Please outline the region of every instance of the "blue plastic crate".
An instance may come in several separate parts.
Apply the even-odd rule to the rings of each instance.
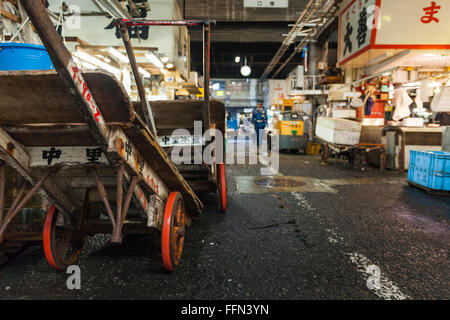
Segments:
[[[422,151],[410,150],[410,159],[409,166],[412,166],[416,168],[426,169],[433,172],[439,172],[443,174],[450,174],[450,152],[438,151]]]
[[[54,69],[53,64],[44,46],[40,45],[20,43],[0,43],[0,70],[8,71],[25,70],[45,70]]]
[[[442,172],[434,171],[413,166],[410,165],[408,169],[408,180],[411,182],[428,188],[434,190],[450,191],[450,174],[443,174]]]

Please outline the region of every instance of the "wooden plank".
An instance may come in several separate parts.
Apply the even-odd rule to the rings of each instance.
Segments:
[[[146,185],[164,201],[166,201],[170,191],[163,181],[149,163],[144,159],[131,141],[119,127],[111,127],[108,152],[112,157],[119,158],[125,161],[132,170],[144,181]]]
[[[7,11],[3,10],[1,10],[1,14],[2,16],[11,20],[15,22],[20,24],[21,22],[21,18]]]
[[[25,150],[25,148],[19,143],[11,138],[4,130],[0,128],[0,158],[4,160],[8,165],[16,170],[27,180],[34,185],[43,174],[41,171],[34,171],[29,166],[30,157]],[[58,207],[63,213],[68,214],[79,210],[67,196],[58,186],[51,176],[43,184],[42,188],[48,199]]]
[[[177,101],[152,101],[152,106],[158,133],[163,134],[162,132],[172,131],[176,129],[183,128],[190,130],[194,129],[194,121],[203,121],[203,100],[181,100]],[[222,102],[215,100],[211,100],[210,117],[210,121],[216,124],[216,128],[225,133],[225,106]],[[180,113],[182,113],[183,117],[180,117]]]
[[[201,146],[205,145],[205,141],[202,136],[188,135],[165,135],[163,136],[158,136],[158,143],[163,147],[167,147],[176,146],[180,147],[187,146]]]
[[[86,124],[59,125],[55,124],[54,125],[34,126],[35,125],[27,126],[3,126],[4,130],[14,139],[27,147],[38,146],[92,146],[96,145],[96,142],[90,131]]]
[[[103,149],[96,146],[85,146],[83,147],[29,147],[25,148],[30,157],[29,166],[32,167],[46,167],[64,164],[68,166],[99,165],[99,164],[110,165],[103,151]]]
[[[86,119],[78,112],[75,102],[59,76],[54,70],[48,71],[0,71],[0,115],[0,125],[49,124],[86,123]],[[104,71],[82,72],[82,75],[95,98],[102,114],[106,122],[129,122],[133,106],[123,87],[114,76]],[[22,99],[25,91],[28,99]]]
[[[0,127],[0,149],[5,155],[9,155],[13,159],[14,159],[13,163],[18,165],[24,168],[28,167],[29,161],[30,161],[30,157],[25,150],[25,148],[11,137],[2,129]]]
[[[71,55],[61,39],[48,15],[43,3],[30,0],[22,0],[22,4],[24,8],[46,48],[55,68],[66,88],[73,100],[75,106],[83,120],[87,123],[99,146],[107,149],[108,139],[108,127],[99,107],[81,72],[73,60]],[[52,99],[52,93],[48,96]]]
[[[186,207],[186,212],[190,215],[198,215],[203,207],[202,203],[195,194],[176,167],[149,131],[145,130],[138,130],[132,127],[123,129],[126,134],[133,142],[135,146],[143,157],[148,160],[153,169],[157,172],[161,178],[166,184],[170,191],[178,191],[182,194]]]

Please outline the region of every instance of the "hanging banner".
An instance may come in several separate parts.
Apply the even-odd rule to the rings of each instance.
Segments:
[[[388,1],[377,1],[380,8],[379,28],[375,29],[375,32],[373,48],[414,49],[450,49],[450,1],[446,0],[404,0]]]
[[[269,97],[270,105],[278,104],[282,104],[283,100],[284,99],[288,98],[287,93],[287,81],[285,80],[269,80]]]
[[[450,1],[445,0],[345,0],[341,6],[339,21],[339,67],[351,62],[354,67],[368,64],[370,57],[374,58],[386,49],[390,49],[392,55],[406,49],[450,49],[450,24]]]
[[[350,60],[368,50],[371,42],[372,32],[376,9],[375,4],[376,0],[354,0],[352,1],[347,1],[348,4],[343,9],[340,14],[339,25],[339,61],[342,64]]]

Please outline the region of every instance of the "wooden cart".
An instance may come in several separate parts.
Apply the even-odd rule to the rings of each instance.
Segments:
[[[7,228],[16,215],[38,191],[43,193],[50,203],[43,227],[43,244],[46,257],[51,266],[60,270],[76,262],[87,236],[97,233],[112,233],[111,242],[121,243],[123,234],[146,233],[153,229],[161,230],[161,244],[164,267],[169,271],[174,271],[180,262],[186,228],[203,209],[203,205],[190,185],[160,145],[156,134],[159,130],[175,128],[186,123],[171,123],[166,128],[164,122],[166,110],[154,111],[144,96],[139,103],[131,102],[124,89],[114,76],[106,72],[96,71],[85,72],[77,67],[55,30],[42,4],[31,0],[24,0],[22,3],[53,61],[56,71],[10,71],[0,72],[0,199],[0,243],[8,240]],[[207,174],[203,168],[197,178],[206,191],[218,191],[222,210],[226,209],[226,189],[224,163],[204,164]],[[205,103],[200,102],[200,113],[196,112],[195,118],[203,123],[203,130],[223,126],[225,115],[223,105],[215,103],[211,114],[209,97]],[[5,176],[5,167],[14,169],[26,180],[12,203],[6,203],[3,196],[7,183]],[[178,115],[199,109],[198,103],[187,102],[176,105]],[[133,69],[138,71],[128,38],[124,33],[124,39]],[[136,79],[138,87],[143,86],[139,75]],[[9,209],[3,217],[3,207]],[[174,108],[169,102],[165,108]],[[185,175],[194,170],[187,168]]]
[[[353,145],[348,145],[336,144],[328,142],[320,138],[316,137],[315,139],[322,144],[320,152],[322,159],[324,163],[328,162],[329,156],[342,157],[348,160],[352,164],[356,167],[359,167],[361,161],[364,153],[368,153],[372,151],[379,150],[380,152],[380,170],[383,171],[385,167],[385,148],[383,144],[360,143]]]

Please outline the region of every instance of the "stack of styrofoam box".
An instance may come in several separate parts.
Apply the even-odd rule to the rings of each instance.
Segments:
[[[424,119],[422,118],[405,118],[404,120],[403,118],[402,125],[405,127],[423,127],[424,125]]]
[[[333,109],[333,118],[339,119],[347,119],[345,118],[351,119],[355,119],[356,117],[356,110],[346,109]]]
[[[349,145],[354,145],[358,143],[360,138],[361,130],[361,125],[359,122],[350,120],[329,118],[325,117],[320,117],[317,119],[316,130],[316,136],[330,143],[336,144]]]

